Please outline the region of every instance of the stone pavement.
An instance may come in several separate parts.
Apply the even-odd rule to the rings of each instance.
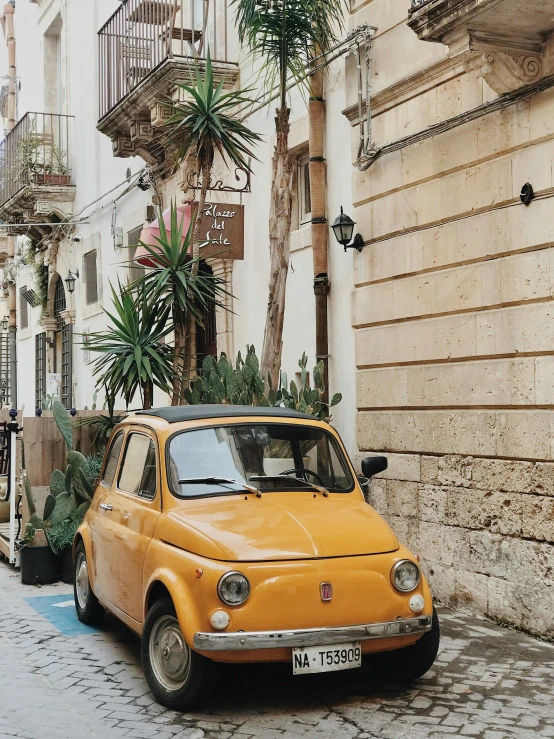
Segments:
[[[554,646],[451,610],[440,610],[443,636],[439,660],[432,672],[407,688],[374,679],[370,665],[356,671],[293,678],[290,665],[224,667],[214,693],[199,712],[183,714],[160,707],[148,690],[142,674],[138,639],[113,618],[107,617],[101,629],[67,637],[27,602],[28,598],[60,595],[62,604],[73,596],[66,584],[40,588],[20,585],[19,574],[0,562],[0,739],[19,737],[26,739],[117,739],[121,737],[141,739],[275,739],[283,737],[293,739],[443,739],[454,736],[484,739],[533,739],[554,736]],[[70,620],[74,610],[67,606],[64,617]]]

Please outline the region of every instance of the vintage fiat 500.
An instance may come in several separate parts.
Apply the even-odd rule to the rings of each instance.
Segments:
[[[365,501],[361,480],[357,479],[339,436],[329,425],[291,410],[230,406],[183,406],[138,412],[126,418],[112,433],[94,500],[74,540],[74,586],[77,615],[84,623],[96,623],[108,609],[140,636],[143,666],[150,688],[160,703],[184,710],[206,690],[217,662],[289,662],[295,675],[360,667],[363,655],[374,654],[371,660],[375,678],[388,676],[404,682],[422,676],[433,664],[439,645],[439,626],[429,589],[420,569],[417,557],[400,544],[384,520]],[[386,467],[386,458],[369,457],[361,466],[367,478]]]

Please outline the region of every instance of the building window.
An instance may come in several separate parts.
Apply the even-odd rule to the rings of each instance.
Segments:
[[[54,305],[54,317],[56,318],[57,328],[55,338],[55,372],[60,373],[61,387],[61,403],[69,410],[72,406],[72,324],[66,323],[61,314],[66,310],[66,302],[65,291],[62,279],[58,277],[55,290]]]
[[[97,266],[97,250],[92,250],[84,255],[84,265],[86,289],[86,303],[89,305],[98,302]]]
[[[25,286],[20,289],[20,328],[24,329],[28,328],[29,324],[28,303],[24,295],[27,290],[27,286]]]
[[[138,244],[139,244],[141,232],[143,227],[140,226],[128,232],[129,261],[128,268],[128,284],[135,282],[143,277],[145,273],[145,268],[135,263],[134,259]]]
[[[309,158],[307,154],[298,159],[298,190],[299,218],[300,224],[305,224],[311,222],[311,202],[310,181]]]
[[[44,400],[46,396],[46,386],[45,382],[46,378],[46,333],[44,332],[36,336],[35,376],[36,402],[36,409],[42,409]]]

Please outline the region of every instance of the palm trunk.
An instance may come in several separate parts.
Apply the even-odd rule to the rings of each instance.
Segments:
[[[312,236],[316,329],[316,362],[323,362],[325,390],[323,396],[324,403],[328,401],[328,297],[329,289],[328,266],[328,225],[326,215],[326,165],[324,157],[325,106],[323,95],[324,83],[324,72],[320,70],[310,76],[309,127],[310,179],[310,187],[312,218],[311,232]]]
[[[171,404],[174,406],[180,404],[182,395],[182,374],[184,343],[184,339],[186,332],[186,317],[175,304],[173,310],[174,340],[174,344],[172,398]]]
[[[148,382],[143,383],[142,387],[143,391],[143,409],[148,410],[152,408],[153,396],[153,385],[150,381],[146,381]]]
[[[284,106],[276,110],[276,127],[277,141],[273,161],[271,201],[269,226],[270,267],[269,294],[261,362],[261,371],[265,380],[270,375],[273,387],[278,386],[282,352],[282,338],[285,308],[286,288],[290,250],[290,235],[292,211],[292,196],[294,169],[293,162],[288,150],[288,142],[290,109]]]
[[[194,279],[198,273],[199,267],[199,253],[201,241],[201,234],[200,227],[206,199],[207,192],[210,186],[212,162],[208,162],[203,168],[202,173],[202,183],[200,191],[193,241],[192,255],[193,263],[191,272]],[[188,311],[186,326],[186,335],[184,339],[184,354],[182,378],[182,385],[183,389],[189,386],[193,369],[193,364],[196,358],[196,330],[197,326],[195,317],[192,311]]]

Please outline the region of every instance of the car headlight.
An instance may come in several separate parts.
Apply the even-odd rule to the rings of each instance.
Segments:
[[[401,560],[394,565],[391,571],[391,582],[396,589],[402,592],[411,592],[418,586],[420,579],[420,573],[419,569],[415,563],[409,560]]]
[[[229,572],[222,576],[218,584],[217,591],[220,598],[226,605],[240,605],[246,601],[250,593],[250,584],[247,578],[241,572]]]

